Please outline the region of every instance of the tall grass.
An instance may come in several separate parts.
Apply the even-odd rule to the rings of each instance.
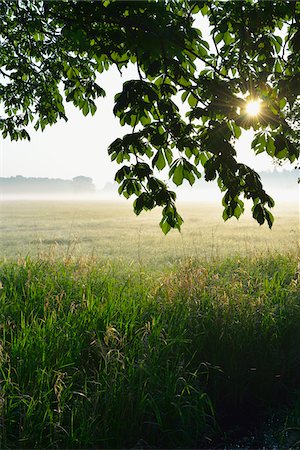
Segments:
[[[278,405],[287,404],[300,384],[300,300],[296,255],[247,258],[202,263],[191,259],[177,264],[170,270],[161,272],[104,262],[95,259],[37,260],[21,259],[17,262],[2,262],[0,266],[0,448],[130,448],[141,442],[157,447],[207,447],[235,440],[264,421]]]

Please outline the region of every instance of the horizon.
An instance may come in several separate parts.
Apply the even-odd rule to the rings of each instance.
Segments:
[[[113,179],[106,181],[100,185],[91,177],[85,176],[87,175],[78,174],[71,178],[64,178],[53,176],[55,177],[49,176],[28,176],[18,173],[15,175],[4,176],[0,175],[0,179],[8,179],[23,178],[28,180],[31,179],[38,180],[36,179],[45,180],[50,180],[71,181],[78,177],[90,178],[95,186],[96,190],[100,190],[104,189],[108,185],[117,185],[116,181]],[[273,165],[273,166],[263,170],[256,170],[258,174],[273,174],[274,172],[279,173],[287,172],[288,173],[295,173],[295,176],[297,176],[296,170],[300,170],[297,166],[293,166],[287,167]],[[202,179],[198,179],[200,180],[196,180],[195,184],[192,186],[186,183],[180,186],[175,186],[173,187],[179,190],[183,189],[187,187],[192,189],[200,182],[205,181]],[[205,182],[209,185],[210,182]],[[205,173],[204,172],[200,170],[201,173]]]
[[[87,185],[83,184],[79,190],[74,189],[74,179],[67,179],[43,177],[25,177],[21,175],[9,177],[0,177],[0,201],[4,202],[9,201],[76,201],[113,202],[115,203],[128,201],[118,193],[118,185],[114,180],[105,182],[102,186],[96,185],[93,180]],[[273,170],[269,170],[258,172],[261,177],[264,188],[275,201],[281,203],[286,201],[299,204],[299,185],[297,182],[298,173],[296,171],[274,167]],[[202,177],[191,187],[186,181],[179,187],[169,182],[169,188],[175,192],[177,196],[176,202],[209,203],[215,204],[221,202],[224,193],[220,191],[216,183],[206,182]],[[280,182],[285,186],[277,186],[276,175],[281,177]],[[128,204],[132,205],[132,200],[129,199]],[[12,183],[2,182],[5,180]],[[20,179],[24,182],[19,183]],[[48,186],[46,182],[50,182]],[[57,186],[54,182],[58,182]]]

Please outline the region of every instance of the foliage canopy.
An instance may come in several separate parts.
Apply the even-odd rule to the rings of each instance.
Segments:
[[[98,83],[97,75],[115,65],[120,71],[130,63],[137,64],[138,78],[124,83],[122,92],[115,94],[114,113],[122,124],[131,126],[133,131],[115,140],[108,149],[111,159],[122,165],[114,177],[120,186],[118,191],[126,197],[135,196],[134,209],[136,213],[159,206],[163,207],[160,226],[165,234],[172,228],[180,228],[182,220],[175,207],[176,195],[157,174],[162,170],[178,187],[186,179],[191,185],[202,175],[198,167],[202,166],[206,181],[216,180],[223,193],[224,219],[239,217],[245,208],[241,196],[253,201],[252,214],[260,225],[267,221],[270,227],[274,219],[269,209],[274,205],[273,199],[265,192],[258,174],[248,166],[237,161],[234,144],[243,129],[253,128],[255,132],[252,148],[256,154],[265,152],[273,158],[293,162],[299,157],[299,135],[294,131],[295,107],[300,96],[300,2],[278,0],[273,2],[258,0],[230,1],[192,1],[180,0],[146,1],[65,1],[55,2],[35,0],[4,1],[0,3],[1,65],[0,98],[3,112],[0,122],[3,137],[9,136],[13,140],[28,138],[28,125],[33,122],[35,129],[42,129],[62,118],[66,120],[64,102],[71,102],[86,115],[96,113],[95,99],[106,94]],[[258,116],[250,117],[246,114],[246,106],[249,99],[261,99],[262,109]],[[205,38],[195,24],[197,18],[209,21],[212,36]],[[186,116],[180,110],[181,102],[185,104]]]

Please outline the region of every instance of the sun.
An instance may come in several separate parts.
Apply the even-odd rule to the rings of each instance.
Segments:
[[[255,99],[257,100],[251,100],[247,102],[246,107],[246,112],[249,116],[253,117],[258,115],[260,113],[261,109],[261,100],[259,99]]]

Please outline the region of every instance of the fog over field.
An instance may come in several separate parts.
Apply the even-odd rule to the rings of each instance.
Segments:
[[[67,180],[47,178],[27,178],[20,176],[15,177],[0,178],[0,200],[46,200],[103,201],[118,202],[126,200],[118,194],[118,185],[112,181],[106,183],[100,187],[94,183],[91,178],[78,176],[71,180]],[[298,175],[297,170],[280,170],[276,169],[272,171],[259,172],[262,180],[263,185],[268,194],[272,196],[276,202],[299,202],[299,192]],[[192,187],[185,181],[182,186],[177,187],[173,183],[169,183],[169,187],[176,192],[178,201],[185,202],[208,203],[219,203],[222,199],[223,193],[221,193],[217,185],[216,181],[208,182],[203,179],[197,180]]]
[[[123,200],[118,202],[105,201],[28,201],[5,201],[1,203],[0,239],[0,254],[5,258],[18,258],[23,256],[48,258],[75,257],[95,257],[106,260],[121,260],[127,263],[150,266],[157,269],[175,262],[183,258],[194,258],[207,259],[223,257],[263,254],[296,252],[299,236],[299,203],[277,203],[273,211],[275,218],[271,231],[266,223],[261,226],[251,217],[251,205],[247,203],[245,213],[237,220],[233,218],[225,222],[222,218],[222,204],[215,202],[207,203],[177,202],[178,210],[184,220],[180,233],[176,230],[172,230],[165,236],[158,225],[161,219],[161,211],[159,207],[153,211],[143,212],[137,217],[132,210],[132,202]]]

